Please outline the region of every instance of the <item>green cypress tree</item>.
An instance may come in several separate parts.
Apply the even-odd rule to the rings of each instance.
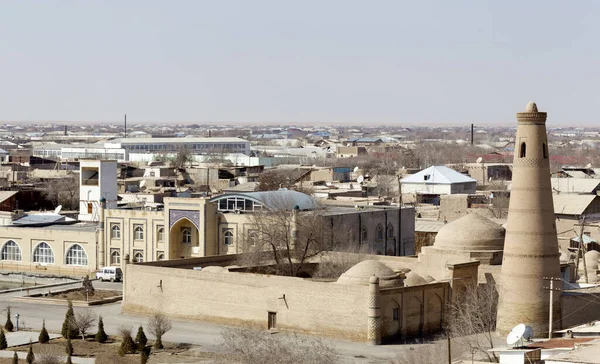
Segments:
[[[35,360],[35,356],[33,352],[32,343],[30,340],[29,347],[26,359],[27,364],[33,364]]]
[[[73,306],[71,301],[68,301],[68,309],[65,315],[65,318],[62,326],[61,335],[66,339],[70,338],[72,339],[76,338],[78,334],[78,330],[74,323],[75,318]]]
[[[104,343],[106,342],[108,338],[104,330],[104,326],[102,317],[100,315],[98,323],[98,331],[95,336],[96,341],[100,343]]]
[[[71,338],[68,338],[67,341],[65,349],[66,354],[69,356],[73,354],[73,348],[71,340]]]
[[[145,334],[142,326],[140,325],[138,329],[138,330],[135,341],[137,344],[138,350],[145,350],[148,340]]]
[[[119,350],[118,354],[121,356],[125,356],[126,354],[135,353],[136,349],[136,345],[133,339],[130,334],[129,334],[122,336],[122,341]]]
[[[3,329],[0,329],[0,350],[3,350],[7,348],[7,342],[5,334]]]
[[[12,364],[18,364],[18,357],[17,352],[14,352],[13,358],[12,360]]]
[[[14,328],[14,326],[11,320],[11,310],[9,306],[7,309],[7,319],[4,327],[8,332],[12,332]]]
[[[41,344],[45,344],[49,342],[50,338],[46,328],[45,327],[45,321],[44,319],[42,328],[40,332],[39,337],[38,339]]]

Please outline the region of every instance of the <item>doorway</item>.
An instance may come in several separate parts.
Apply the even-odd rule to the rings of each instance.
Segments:
[[[274,329],[276,328],[277,314],[278,313],[274,312],[269,311],[268,314],[268,328],[269,330]]]

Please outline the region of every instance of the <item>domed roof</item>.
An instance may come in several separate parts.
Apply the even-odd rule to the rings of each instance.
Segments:
[[[425,279],[418,274],[412,271],[408,273],[407,272],[406,278],[403,284],[407,287],[413,286],[424,285],[428,283]]]
[[[503,250],[504,244],[505,229],[501,226],[482,216],[475,213],[471,213],[443,226],[439,231],[435,239],[434,247],[445,249],[465,251],[490,250]]]
[[[355,265],[342,274],[336,282],[342,284],[365,285],[369,285],[369,279],[373,276],[379,277],[380,283],[380,287],[400,287],[403,285],[401,276],[397,274],[390,268],[384,264],[376,260],[364,260]]]
[[[538,112],[538,109],[536,103],[532,101],[530,101],[526,106],[526,112]]]

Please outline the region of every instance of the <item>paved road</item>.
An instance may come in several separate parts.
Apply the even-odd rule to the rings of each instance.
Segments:
[[[12,293],[0,294],[0,311],[10,304],[13,316],[19,312],[22,324],[24,321],[26,329],[40,330],[44,319],[46,320],[46,326],[49,332],[60,332],[67,306],[29,303],[15,301],[11,301],[11,297],[22,296],[21,291]],[[198,345],[204,350],[211,352],[220,352],[221,333],[223,326],[203,322],[178,320],[173,320],[173,329],[164,336],[165,341]],[[407,345],[370,346],[358,343],[334,340],[329,341],[348,362],[361,363],[387,363],[389,359],[395,357],[398,351],[408,349]],[[118,327],[122,325],[132,326],[136,330],[139,325],[146,325],[147,321],[146,317],[121,314],[121,303],[114,303],[88,308],[103,317],[106,332],[110,335],[116,335]],[[95,288],[115,289],[122,290],[122,283],[94,282]],[[67,288],[71,286],[64,286],[59,289]],[[76,311],[83,308],[75,307]],[[29,293],[34,293],[33,288]]]

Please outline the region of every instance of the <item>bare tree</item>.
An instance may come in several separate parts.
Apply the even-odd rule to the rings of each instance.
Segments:
[[[222,346],[231,354],[222,359],[223,364],[238,360],[246,364],[294,364],[298,363],[313,364],[335,364],[340,362],[339,355],[333,347],[320,338],[307,338],[292,334],[288,335],[284,334],[274,335],[247,329],[239,329],[229,328],[221,332],[223,341]]]
[[[189,163],[193,161],[193,156],[190,150],[191,149],[185,148],[187,147],[183,147],[178,150],[176,155],[174,159],[170,162],[171,167],[179,169],[183,169],[186,165],[188,163]]]
[[[169,331],[172,327],[172,323],[169,318],[162,314],[156,314],[148,320],[148,330],[151,334],[155,336],[156,340],[154,346],[155,349],[162,349],[163,347],[162,339],[163,335]]]
[[[465,347],[468,348],[473,355],[481,355],[491,362],[497,362],[498,359],[494,353],[487,352],[494,347],[494,341],[496,326],[496,316],[498,300],[498,295],[495,284],[491,283],[481,285],[473,284],[465,286],[464,290],[458,294],[455,300],[448,305],[448,310],[446,326],[447,333]]]
[[[55,205],[63,204],[67,209],[78,209],[78,202],[75,198],[79,193],[79,180],[76,175],[72,174],[67,177],[53,180],[47,183],[42,193],[49,200]]]
[[[85,337],[88,332],[95,324],[96,320],[95,315],[91,310],[87,309],[82,309],[75,312],[74,324],[76,327],[83,340],[85,340]]]
[[[330,220],[324,215],[322,209],[316,208],[310,211],[299,211],[292,201],[272,198],[268,207],[260,211],[256,211],[249,215],[249,224],[253,228],[242,236],[240,247],[240,251],[244,253],[241,263],[243,265],[270,267],[272,273],[290,276],[298,276],[305,273],[306,264],[311,258],[319,256],[322,252],[330,250],[340,250],[348,244],[347,234],[348,230],[333,227]]]
[[[44,345],[39,348],[39,352],[36,352],[35,359],[35,364],[62,364],[64,356],[64,350],[62,350],[58,347],[54,346]]]
[[[281,169],[273,169],[262,172],[258,179],[257,191],[268,191],[277,190],[281,188],[294,189],[295,185],[295,180],[291,177],[291,173],[289,171],[285,171]]]

